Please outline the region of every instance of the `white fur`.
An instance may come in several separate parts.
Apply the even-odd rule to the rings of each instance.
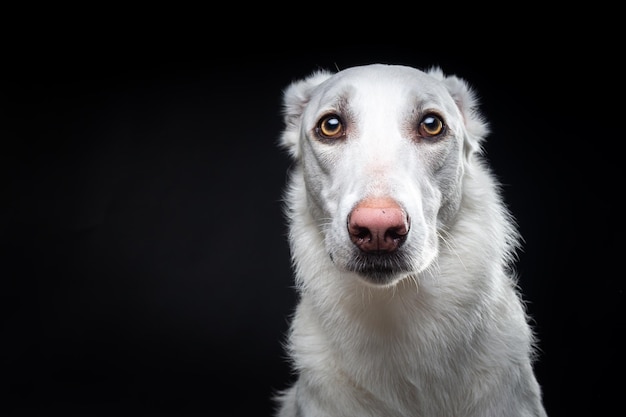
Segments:
[[[287,346],[298,379],[293,386],[277,395],[278,417],[360,417],[545,416],[538,384],[532,371],[533,337],[511,267],[519,241],[513,221],[500,197],[497,183],[481,155],[481,143],[489,131],[486,123],[478,113],[476,97],[465,81],[434,68],[424,72],[405,66],[375,64],[347,69],[334,74],[320,70],[304,80],[292,83],[284,92],[285,129],[280,142],[295,160],[285,195],[295,279],[300,298],[292,323]],[[371,197],[386,197],[395,200],[409,216],[410,228],[405,242],[398,250],[405,256],[404,267],[375,280],[349,266],[359,249],[352,243],[346,225],[350,212],[361,200]],[[332,141],[319,140],[315,128],[320,117],[331,112],[341,116],[347,127],[346,137]],[[431,111],[443,117],[447,133],[433,141],[414,136],[420,117]]]

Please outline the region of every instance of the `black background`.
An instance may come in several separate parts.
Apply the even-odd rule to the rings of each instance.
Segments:
[[[224,43],[230,35],[140,36],[113,40],[106,35],[81,41],[81,32],[49,39],[43,32],[31,44],[11,48],[2,80],[2,163],[4,186],[0,228],[1,299],[0,414],[10,416],[51,415],[270,416],[274,391],[287,387],[292,377],[281,346],[295,302],[281,198],[290,160],[276,145],[282,127],[281,92],[289,83],[319,68],[334,69],[376,62],[404,64],[424,68],[436,65],[467,80],[477,91],[492,132],[485,145],[487,157],[502,184],[506,202],[516,218],[525,241],[517,265],[521,287],[539,338],[540,355],[535,367],[551,417],[611,409],[624,396],[624,275],[614,269],[621,259],[623,168],[617,161],[617,144],[623,140],[600,93],[606,73],[586,64],[574,39],[563,41],[560,37],[514,40],[472,35],[448,44],[432,41],[400,46],[393,43],[347,44],[336,38],[307,45],[281,37]]]

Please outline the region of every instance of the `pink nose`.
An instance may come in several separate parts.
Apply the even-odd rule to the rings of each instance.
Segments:
[[[407,214],[392,198],[372,198],[363,200],[353,209],[348,218],[348,230],[352,241],[362,252],[381,254],[395,251],[405,239],[409,229],[409,220]]]

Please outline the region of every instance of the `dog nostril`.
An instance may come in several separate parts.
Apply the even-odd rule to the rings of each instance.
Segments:
[[[392,228],[386,231],[385,238],[389,238],[393,240],[401,240],[405,239],[407,234],[407,230],[403,227],[399,227],[395,228]]]
[[[355,237],[360,240],[367,239],[371,239],[371,232],[365,227],[357,227],[359,226],[355,227],[351,230],[351,234]]]

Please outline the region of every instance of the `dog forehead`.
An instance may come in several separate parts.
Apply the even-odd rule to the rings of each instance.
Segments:
[[[452,99],[445,86],[441,81],[418,69],[400,65],[372,64],[363,66],[352,67],[338,72],[319,85],[313,94],[315,98],[312,102],[317,102],[318,108],[333,107],[344,102],[350,102],[350,106],[369,105],[368,101],[372,101],[381,109],[387,100],[394,103],[401,103],[410,100],[416,102],[433,102],[433,104],[445,105],[447,101],[451,103]]]

